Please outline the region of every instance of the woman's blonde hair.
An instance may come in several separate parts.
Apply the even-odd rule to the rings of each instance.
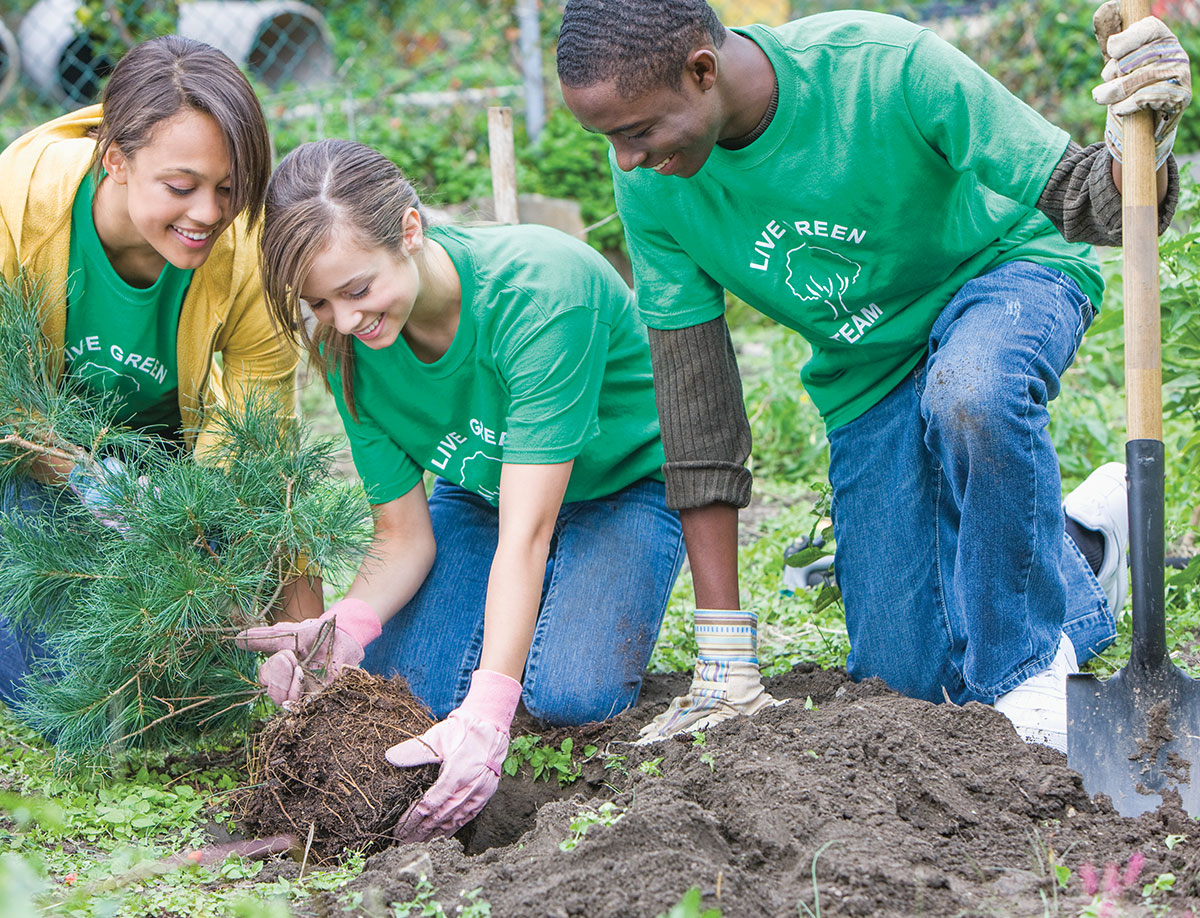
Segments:
[[[183,111],[197,111],[213,117],[227,143],[231,170],[230,202],[234,215],[246,210],[251,227],[260,216],[270,169],[271,154],[268,130],[259,100],[244,75],[227,55],[207,44],[173,34],[149,40],[134,47],[116,64],[102,95],[102,118],[97,131],[97,145],[92,164],[93,174],[99,178],[103,157],[114,144],[130,159],[151,141],[155,127]]]
[[[353,339],[338,332],[333,326],[320,324],[313,333],[306,324],[299,293],[316,257],[330,244],[336,232],[350,233],[364,249],[380,248],[393,253],[402,251],[404,214],[415,207],[425,220],[415,190],[396,165],[372,148],[348,140],[330,139],[303,144],[288,154],[276,169],[267,186],[260,260],[264,289],[273,321],[279,328],[297,335],[328,386],[331,369],[341,375],[343,397],[352,416],[358,419],[353,394]]]

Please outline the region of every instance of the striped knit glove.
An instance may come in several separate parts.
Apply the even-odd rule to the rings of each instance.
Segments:
[[[1101,74],[1105,82],[1093,90],[1094,101],[1108,106],[1105,133],[1106,144],[1117,163],[1122,161],[1123,139],[1122,116],[1141,110],[1154,110],[1155,116],[1156,168],[1161,168],[1170,155],[1181,116],[1191,99],[1190,60],[1179,40],[1163,22],[1155,17],[1143,18],[1124,30],[1118,0],[1108,0],[1096,12],[1092,23],[1106,63]]]
[[[673,700],[667,710],[640,731],[638,743],[648,743],[667,738],[677,733],[702,731],[721,721],[740,715],[752,715],[765,707],[782,703],[767,693],[761,682],[757,654],[757,616],[752,612],[697,609],[694,616],[694,630],[699,652],[692,682],[687,694]]]

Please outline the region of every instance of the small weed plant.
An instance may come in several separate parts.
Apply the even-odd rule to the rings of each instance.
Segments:
[[[588,807],[582,810],[569,825],[570,836],[559,843],[559,848],[564,851],[571,851],[575,849],[593,826],[612,826],[622,819],[625,811],[618,809],[612,801],[606,801],[597,808]]]
[[[659,757],[645,760],[638,765],[638,771],[647,776],[656,778],[664,776],[661,767],[664,757]]]
[[[391,918],[418,918],[418,916],[435,916],[435,918],[446,918],[447,913],[441,902],[436,899],[437,891],[425,874],[421,874],[413,899],[403,903],[392,903]],[[465,900],[464,904],[457,905],[451,914],[464,918],[490,918],[492,913],[490,903],[481,898],[482,886],[469,891],[462,891],[460,895]]]
[[[702,902],[702,894],[699,887],[691,887],[683,896],[678,903],[666,912],[660,914],[655,918],[722,918],[723,912],[717,907],[704,908]]]
[[[821,918],[821,911],[819,887],[817,877],[817,862],[821,855],[831,846],[839,842],[839,839],[831,839],[823,844],[814,854],[811,864],[811,876],[813,892],[813,903],[811,907],[804,901],[797,902],[797,915],[801,918]]]
[[[534,780],[542,779],[548,781],[553,774],[560,786],[568,785],[578,779],[582,771],[582,762],[592,758],[597,754],[597,747],[587,744],[583,749],[583,759],[577,763],[573,757],[574,741],[569,737],[563,739],[558,747],[542,743],[540,735],[531,734],[514,738],[510,743],[508,754],[502,768],[503,773],[511,777],[516,776],[524,764],[529,765]]]

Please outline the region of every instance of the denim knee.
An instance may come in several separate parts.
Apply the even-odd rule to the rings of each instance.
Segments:
[[[627,684],[613,685],[551,685],[545,690],[527,685],[522,697],[522,701],[527,711],[538,720],[556,726],[575,726],[606,721],[627,709],[635,703],[640,692],[641,680],[637,679],[637,685],[632,687]]]
[[[1014,423],[1022,423],[1030,401],[1044,406],[1046,399],[1045,386],[1039,380],[1018,377],[1000,372],[948,372],[941,366],[932,366],[928,372],[921,400],[922,411],[930,433],[953,441],[995,440],[1012,430]]]

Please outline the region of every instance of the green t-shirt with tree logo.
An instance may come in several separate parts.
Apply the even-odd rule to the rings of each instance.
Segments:
[[[635,274],[639,309],[648,326],[667,329],[698,325],[724,314],[724,289],[807,338],[814,350],[800,377],[830,430],[848,422],[879,402],[923,357],[935,317],[967,281],[1008,261],[1027,260],[1063,270],[1097,306],[1104,286],[1090,247],[1067,243],[1034,205],[1069,142],[1066,133],[1050,124],[962,54],[928,30],[893,16],[848,12],[816,15],[773,29],[755,25],[738,31],[761,46],[775,70],[779,89],[778,109],[763,135],[737,152],[717,147],[694,178],[660,176],[645,168],[623,174],[610,156],[619,211],[625,226]]]
[[[177,345],[179,316],[193,272],[167,263],[155,283],[147,288],[134,287],[121,278],[113,268],[97,234],[92,214],[95,184],[90,172],[81,184],[73,205],[70,239],[65,344],[66,367],[95,391],[117,393],[121,402],[120,422],[174,439],[178,437],[182,423],[178,399]]]
[[[524,225],[503,227],[431,227],[426,234],[446,249],[460,278],[462,291],[460,323],[448,352],[430,364],[418,360],[402,336],[381,351],[354,341],[354,395],[358,421],[347,412],[337,372],[329,378],[349,438],[356,467],[371,502],[379,505],[407,494],[427,470],[498,504],[501,463],[552,464],[574,460],[565,501],[603,498],[645,477],[661,478],[662,455],[646,331],[638,319],[630,290],[606,260],[588,245],[550,228]]]

